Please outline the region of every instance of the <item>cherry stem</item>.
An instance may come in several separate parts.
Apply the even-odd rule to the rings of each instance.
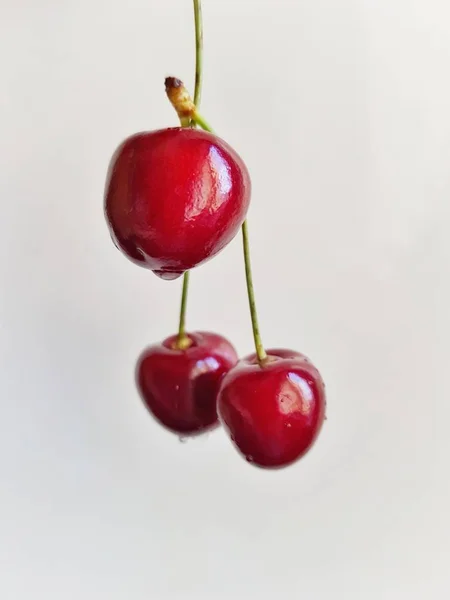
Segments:
[[[267,354],[264,348],[261,337],[259,327],[255,298],[251,265],[249,240],[248,231],[248,223],[246,219],[242,226],[243,251],[244,257],[247,291],[251,318],[254,342],[258,361],[261,366],[267,360]],[[192,118],[195,123],[203,129],[211,133],[215,133],[203,117],[195,110]]]
[[[202,19],[201,0],[193,0],[194,7],[195,29],[196,53],[195,83],[194,98],[194,103],[197,107],[200,103],[202,87],[203,69],[203,28]]]
[[[262,342],[259,328],[253,283],[250,254],[250,249],[248,231],[248,223],[246,219],[242,226],[242,230],[243,248],[245,268],[247,290],[253,333],[253,335],[258,362],[261,364],[268,358]]]
[[[204,117],[197,112],[197,104],[195,110],[193,117],[192,118],[194,123],[195,123],[201,128],[209,132],[213,132],[212,128],[209,124],[204,118]]]
[[[202,19],[201,0],[193,0],[195,27],[195,79],[194,102],[196,106],[200,104],[203,74],[203,26]],[[181,300],[177,344],[180,350],[189,346],[189,340],[186,335],[186,318],[187,304],[190,276],[189,271],[185,271],[183,278],[182,295]],[[189,123],[195,125],[195,122],[191,121]]]
[[[189,284],[190,273],[188,270],[184,273],[182,291],[180,312],[177,345],[181,348],[185,345],[187,341],[185,324],[186,320],[186,313],[188,292]]]

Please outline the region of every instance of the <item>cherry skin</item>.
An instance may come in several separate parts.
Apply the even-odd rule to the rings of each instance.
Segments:
[[[251,184],[247,169],[242,160],[228,144],[213,134],[192,128],[172,128],[133,135],[121,144],[112,158],[107,177],[105,193],[105,215],[114,243],[132,261],[151,270],[164,279],[175,279],[184,272],[206,261],[222,250],[234,237],[245,219],[250,200]]]
[[[237,362],[238,358],[235,349],[226,339],[219,335],[207,332],[195,332],[187,334],[191,345],[183,350],[177,349],[177,336],[169,337],[161,343],[147,348],[139,358],[136,369],[136,382],[145,405],[158,422],[179,435],[193,435],[201,433],[218,425],[217,408],[217,395],[222,378]]]
[[[319,433],[325,417],[326,400],[324,383],[318,371],[304,355],[290,350],[282,349],[272,349],[267,352],[268,358],[261,367],[254,354],[240,361],[223,379],[218,398],[218,411],[220,419],[235,445],[248,461],[258,466],[268,468],[277,468],[289,465],[301,457],[310,449]]]

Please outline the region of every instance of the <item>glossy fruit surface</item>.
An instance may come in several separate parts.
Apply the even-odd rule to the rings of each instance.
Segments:
[[[216,404],[218,390],[223,377],[237,362],[238,358],[233,346],[224,338],[216,334],[205,332],[187,333],[192,345],[184,350],[176,349],[177,336],[169,337],[161,343],[147,348],[140,357],[136,369],[136,380],[142,399],[153,416],[163,425],[174,432],[184,435],[190,435],[200,433],[217,425],[218,421]]]
[[[249,206],[251,186],[248,171],[242,160],[228,144],[213,134],[200,130],[188,128],[172,128],[133,135],[120,145],[110,162],[105,191],[105,214],[114,243],[132,261],[151,270],[164,279],[173,279],[214,256],[227,245],[236,234],[245,218]]]
[[[319,372],[306,357],[294,351],[283,349],[267,350],[268,358],[263,367],[259,365],[254,354],[240,361],[223,379],[218,398],[218,411],[220,419],[235,445],[248,461],[262,467],[280,467],[288,465],[302,456],[311,448],[321,428],[325,415],[325,388]]]

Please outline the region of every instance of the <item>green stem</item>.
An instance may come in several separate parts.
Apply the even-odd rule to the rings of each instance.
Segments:
[[[194,98],[194,104],[199,107],[200,104],[202,85],[203,61],[203,30],[202,19],[201,0],[193,0],[194,7],[195,29],[196,51],[195,85]]]
[[[251,318],[254,341],[258,362],[262,365],[267,358],[267,356],[262,342],[260,333],[255,300],[251,264],[248,231],[248,224],[246,219],[242,226],[243,248],[247,291]],[[215,133],[209,125],[203,117],[197,112],[196,112],[193,118],[197,125],[203,129],[211,133]]]
[[[203,64],[203,28],[202,21],[201,0],[193,0],[195,27],[195,79],[194,102],[197,107],[200,103],[202,86]],[[183,279],[182,295],[180,309],[178,337],[177,344],[180,349],[188,347],[190,342],[186,335],[186,328],[185,330],[188,293],[190,276],[189,271],[185,271]]]
[[[248,230],[248,223],[246,219],[242,226],[242,230],[243,248],[245,268],[247,290],[254,340],[257,357],[260,364],[261,364],[268,358],[262,342],[260,333],[256,307],[252,275],[250,253]]]
[[[196,111],[193,118],[193,122],[203,129],[209,132],[214,133],[212,128],[202,115],[201,115]]]
[[[185,323],[186,319],[186,312],[189,282],[190,273],[187,270],[184,275],[183,282],[181,303],[179,323],[178,338],[178,347],[181,349],[188,347],[190,343],[186,335]]]

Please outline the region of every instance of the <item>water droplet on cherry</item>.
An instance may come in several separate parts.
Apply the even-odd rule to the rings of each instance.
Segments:
[[[153,273],[162,279],[167,281],[174,280],[180,277],[183,273],[181,272],[172,271],[154,270]]]

